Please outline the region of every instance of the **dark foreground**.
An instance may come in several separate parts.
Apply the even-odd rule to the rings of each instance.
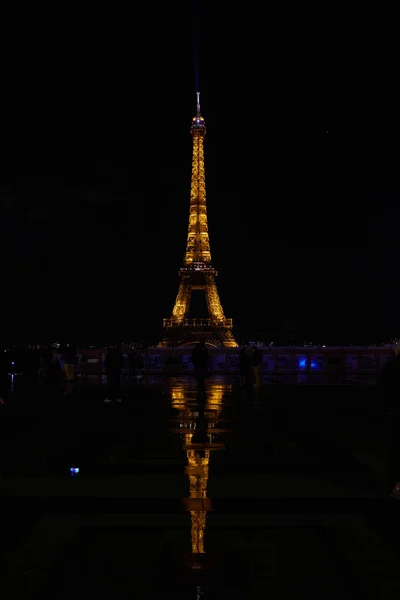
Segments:
[[[395,598],[400,592],[399,536],[400,532],[400,501],[389,495],[397,477],[394,459],[397,417],[385,415],[373,386],[318,386],[264,385],[259,393],[243,391],[234,381],[216,377],[208,379],[205,395],[198,395],[194,380],[189,377],[126,385],[122,404],[103,405],[104,391],[99,385],[76,385],[73,390],[47,392],[32,385],[22,386],[0,406],[1,461],[0,562],[3,598],[67,600],[74,596],[100,598],[182,599],[323,598]],[[76,476],[69,475],[72,464],[81,470]]]

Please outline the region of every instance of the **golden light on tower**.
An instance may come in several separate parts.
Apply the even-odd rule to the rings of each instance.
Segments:
[[[191,425],[190,429],[179,429],[183,435],[184,443],[183,447],[187,457],[187,466],[185,470],[189,480],[189,496],[187,503],[191,517],[191,554],[201,554],[205,553],[204,541],[207,511],[210,506],[210,501],[207,495],[207,489],[211,451],[224,449],[224,445],[213,442],[213,429],[218,420],[223,408],[223,396],[225,392],[231,389],[231,384],[220,384],[212,382],[207,391],[204,409],[207,425],[206,440],[202,443],[194,443],[193,438],[196,430],[194,426],[198,418],[197,408],[189,405],[187,393],[182,382],[174,382],[170,389],[172,406],[179,411],[181,421],[180,425],[184,427]]]
[[[238,347],[232,332],[232,320],[225,317],[215,282],[215,278],[218,274],[211,264],[211,257],[207,215],[205,176],[204,141],[206,130],[206,125],[200,111],[200,95],[197,91],[197,112],[192,121],[190,130],[193,144],[189,220],[187,242],[183,268],[179,272],[181,279],[176,299],[170,319],[163,319],[164,339],[158,346],[181,345],[198,341],[202,339],[215,346]],[[204,290],[206,298],[208,311],[208,319],[188,319],[192,290]]]
[[[200,456],[200,452],[193,450],[187,450],[188,465],[186,468],[186,472],[189,478],[189,495],[190,499],[207,499],[207,489],[209,466],[210,450],[204,450],[204,456]],[[207,512],[204,508],[203,510],[191,510],[191,549],[192,553],[204,553],[204,535],[206,523],[206,516]]]

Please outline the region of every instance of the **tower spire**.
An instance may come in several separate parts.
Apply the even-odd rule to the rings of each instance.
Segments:
[[[199,119],[200,115],[200,92],[196,92],[197,98],[197,116]]]

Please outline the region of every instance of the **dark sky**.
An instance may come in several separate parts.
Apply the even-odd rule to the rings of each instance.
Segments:
[[[197,44],[202,112],[206,120],[206,178],[211,252],[226,316],[234,318],[237,334],[296,332],[299,339],[333,343],[378,341],[400,334],[399,299],[399,108],[397,51],[394,14],[357,12],[327,6],[320,12],[265,9],[255,1],[242,4],[201,2],[194,34],[192,2],[183,11],[179,3],[146,3],[140,10],[116,5],[90,12],[28,13],[4,16],[1,129],[0,135],[2,300],[5,337],[12,338],[158,338],[162,318],[170,316],[178,287],[187,234],[191,160],[190,121],[195,112],[195,64],[193,46]]]

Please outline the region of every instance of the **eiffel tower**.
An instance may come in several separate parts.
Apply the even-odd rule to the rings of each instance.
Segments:
[[[202,340],[212,346],[237,347],[232,331],[232,320],[225,317],[215,282],[215,278],[218,274],[211,264],[211,257],[207,218],[204,158],[204,139],[206,131],[205,121],[200,112],[200,95],[197,91],[197,113],[192,122],[190,130],[193,142],[190,205],[189,223],[186,252],[184,259],[184,264],[179,273],[181,280],[171,318],[163,320],[163,328],[164,338],[157,346],[180,346],[189,345]],[[204,290],[208,311],[208,318],[188,318],[192,290]]]

